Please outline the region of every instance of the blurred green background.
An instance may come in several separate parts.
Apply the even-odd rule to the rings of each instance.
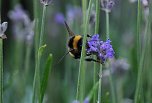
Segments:
[[[4,41],[4,103],[31,103],[32,99],[32,89],[34,73],[35,69],[34,40],[30,41],[31,43],[26,39],[27,35],[23,33],[18,32],[17,34],[13,31],[16,24],[9,17],[9,13],[18,5],[20,5],[23,11],[27,14],[31,21],[35,20],[34,19],[33,6],[33,0],[2,0],[1,9],[1,13],[2,21],[8,21],[8,28],[6,32],[7,37]],[[131,0],[115,0],[115,4],[110,14],[110,36],[115,53],[115,59],[123,60],[123,62],[116,66],[121,71],[115,71],[116,75],[114,75],[115,85],[117,96],[117,100],[121,94],[123,101],[118,103],[133,103],[134,96],[136,84],[137,74],[136,48],[136,30],[137,2],[132,3]],[[45,64],[45,60],[50,52],[53,54],[53,64],[56,64],[59,60],[67,51],[67,44],[68,36],[64,25],[62,21],[66,20],[72,30],[77,34],[82,34],[82,21],[81,0],[53,0],[51,4],[47,8],[47,15],[45,25],[45,36],[44,41],[47,45],[45,52],[42,59],[41,64]],[[75,99],[77,82],[79,60],[75,60],[68,54],[57,66],[53,66],[49,77],[48,84],[44,100],[44,103],[71,103]],[[102,103],[112,103],[110,97],[110,89],[109,84],[108,77],[106,77],[106,71],[107,67],[104,65],[103,74],[105,70],[105,76],[103,80],[102,91]],[[87,62],[86,78],[85,87],[85,95],[87,95],[93,86],[93,62]],[[100,26],[99,30],[100,38],[105,41],[105,34],[106,30],[105,19],[105,12],[100,8]],[[88,34],[94,35],[94,22],[95,2],[91,11],[92,19],[90,19],[88,33]],[[30,55],[29,62],[28,73],[29,74],[25,75],[25,61],[28,46],[30,49]],[[142,13],[142,24],[141,33],[143,34],[145,29],[144,8],[142,5],[143,10]],[[39,5],[38,10],[41,18],[42,12],[42,4],[37,0]],[[19,24],[23,29],[25,28],[23,24]],[[144,80],[145,84],[144,87],[146,87],[147,80]],[[152,102],[140,102],[143,103],[152,103]],[[126,63],[123,65],[124,61]],[[26,84],[24,81],[25,78]],[[146,88],[145,91],[146,94]]]

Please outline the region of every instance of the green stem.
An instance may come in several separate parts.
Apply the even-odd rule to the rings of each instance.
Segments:
[[[42,46],[44,37],[44,30],[45,26],[44,23],[45,25],[46,13],[46,7],[48,7],[44,5],[43,8],[42,21],[41,26],[40,39],[39,47]]]
[[[30,59],[31,51],[32,47],[31,46],[33,45],[27,44],[26,52],[25,56],[26,54],[25,59],[25,78],[29,77],[28,76],[29,68],[30,63]]]
[[[108,11],[104,12],[106,13],[106,38],[109,39],[110,38],[109,35],[109,12]]]
[[[33,86],[33,96],[32,103],[37,103],[38,97],[38,96],[40,93],[40,59],[38,55],[37,54],[36,59],[36,64],[34,77]],[[38,52],[36,53],[38,54]]]
[[[137,62],[139,66],[140,56],[138,55],[141,55],[141,38],[140,34],[141,24],[141,0],[138,0],[138,4],[137,17],[137,35],[136,33],[137,37]]]
[[[33,4],[34,8],[33,12],[34,12],[35,28],[34,29],[35,36],[34,40],[35,38],[35,57],[36,57],[38,49],[39,43],[39,31],[40,33],[39,28],[39,11],[38,4],[37,0],[33,0]]]
[[[91,9],[92,5],[92,0],[89,1],[88,11],[86,10],[87,6],[87,2],[86,0],[82,0],[82,4],[83,16],[83,29],[84,27],[83,31],[84,29],[83,34],[84,34],[83,38],[83,42],[81,55],[79,69],[78,80],[77,89],[76,100],[78,99],[79,95],[79,87],[80,89],[80,103],[82,103],[84,98],[84,94],[85,80],[85,64],[84,60],[85,54],[85,48],[87,35],[88,25],[90,14]],[[80,88],[79,86],[80,84]]]
[[[142,1],[138,0],[138,8],[137,23],[137,58],[138,68],[139,70],[138,71],[136,88],[135,95],[135,103],[138,103],[140,99],[141,91],[141,87],[142,77],[141,79],[142,73],[143,62],[144,60],[145,50],[143,49],[142,53],[141,50],[141,38],[140,33],[141,25],[140,27],[141,21],[141,2]],[[140,56],[139,55],[141,55],[141,59]]]
[[[33,103],[36,103],[39,97],[40,91],[40,65],[41,55],[40,57],[37,50],[36,53],[36,59],[35,63],[36,61],[35,71],[33,85],[33,93],[34,91],[33,96]],[[45,27],[44,23],[45,25],[46,11],[46,7],[47,6],[43,5],[43,12],[42,17],[41,30],[40,37],[39,41],[40,39],[39,45],[38,49],[39,48],[41,47],[43,43],[44,33],[44,27],[45,29],[44,25]]]
[[[112,99],[112,103],[116,103],[116,101],[115,90],[113,81],[111,72],[111,68],[109,68],[110,73],[109,78],[110,85],[111,89],[111,92],[112,96],[111,94]],[[110,33],[109,35],[110,31],[109,27],[110,29],[109,24],[109,12],[108,11],[104,12],[106,13],[106,40],[109,39],[110,39]]]
[[[95,29],[95,34],[98,34],[99,32],[99,23],[100,9],[99,0],[96,0],[96,14],[95,18],[96,16]],[[94,62],[94,77],[93,81],[94,85],[96,84],[97,80],[97,64],[98,63]],[[93,99],[93,103],[96,103],[97,96],[96,91],[95,91]],[[96,59],[96,56],[93,57]]]
[[[112,103],[117,103],[116,100],[115,90],[114,86],[113,79],[111,72],[112,72],[110,67],[109,70],[110,72],[109,79],[111,91]]]
[[[145,51],[145,50],[144,48],[141,56],[139,67],[138,74],[138,75],[136,87],[135,95],[135,99],[134,103],[139,103],[140,101],[141,95],[141,91],[142,79],[142,75],[143,69],[142,71],[144,59]]]
[[[101,92],[102,80],[102,64],[100,64],[100,71],[99,82],[98,95],[98,99],[97,103],[101,103]]]
[[[4,40],[0,39],[0,103],[3,103],[3,41]]]

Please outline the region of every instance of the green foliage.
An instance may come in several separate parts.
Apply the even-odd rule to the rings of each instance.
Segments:
[[[41,81],[40,95],[40,103],[44,102],[43,101],[44,96],[46,88],[47,88],[48,81],[50,72],[52,68],[52,54],[49,54],[48,58],[47,59],[43,73]]]

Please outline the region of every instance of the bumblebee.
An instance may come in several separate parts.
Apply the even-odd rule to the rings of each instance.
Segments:
[[[66,22],[67,21],[64,21],[66,29],[67,29],[69,35],[68,46],[68,53],[65,55],[70,54],[73,58],[78,59],[80,59],[81,55],[82,45],[83,37],[82,36],[78,34],[79,35],[75,35],[71,30]],[[87,57],[91,55],[91,54],[86,53],[86,57],[85,60],[88,61],[101,62],[98,60],[96,60],[90,57]],[[91,37],[91,36],[87,34],[87,37]],[[86,49],[88,47],[86,42]]]
[[[81,57],[82,43],[82,36],[80,35],[75,35],[70,29],[66,22],[64,22],[69,35],[68,45],[68,49],[69,53],[73,58],[78,59]]]

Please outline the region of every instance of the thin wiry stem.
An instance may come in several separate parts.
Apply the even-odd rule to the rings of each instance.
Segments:
[[[138,103],[138,100],[140,100],[141,91],[140,93],[141,89],[141,87],[142,77],[141,79],[142,71],[143,62],[144,58],[144,52],[145,52],[144,48],[141,54],[141,40],[140,31],[141,25],[140,27],[141,21],[141,2],[142,1],[138,0],[138,7],[137,22],[137,61],[139,70],[138,68],[138,74],[136,87],[135,96],[135,103]],[[138,55],[141,55],[141,58],[139,58],[140,56]]]
[[[137,32],[136,30],[137,34],[136,33],[137,37],[137,61],[139,65],[140,57],[139,59],[140,56],[138,55],[141,55],[141,38],[140,34],[141,24],[141,0],[138,0],[138,4],[137,17]]]
[[[112,98],[112,103],[116,103],[116,101],[115,90],[113,81],[110,67],[109,70],[110,72],[109,79],[111,90],[111,92],[112,96],[111,94]],[[105,11],[106,17],[106,40],[110,39],[110,30],[109,27],[110,29],[109,25],[110,27],[109,22],[109,12],[107,11]]]
[[[102,63],[100,66],[100,73],[99,82],[98,95],[98,99],[97,103],[101,103],[101,92],[102,80]]]
[[[3,103],[3,41],[4,40],[0,39],[0,103]]]
[[[39,47],[42,46],[44,37],[44,30],[45,26],[44,23],[45,25],[46,12],[46,7],[48,7],[44,5],[43,8],[42,20],[41,27],[40,40]]]
[[[33,86],[33,98],[32,103],[37,103],[37,99],[39,94],[40,94],[40,69],[39,71],[40,67],[39,69],[40,65],[39,67],[40,62],[40,58],[37,56],[36,60],[36,64],[34,77]]]
[[[95,21],[96,19],[95,26],[95,33],[96,35],[99,31],[99,21],[100,11],[99,0],[96,0],[96,16],[94,17],[96,17]],[[94,86],[96,84],[97,78],[97,64],[98,63],[94,62],[94,81],[93,79]],[[93,99],[93,102],[96,103],[97,96],[96,91],[95,91]],[[97,58],[95,57],[94,57],[95,59]]]
[[[109,35],[109,12],[106,11],[105,14],[106,12],[106,38],[109,39],[110,38]]]
[[[85,53],[85,49],[87,34],[88,27],[88,23],[90,15],[90,13],[92,5],[92,0],[89,1],[88,12],[86,8],[87,8],[87,2],[86,0],[82,0],[82,4],[83,16],[83,29],[84,27],[83,31],[84,29],[83,34],[84,34],[83,41],[81,56],[80,61],[79,69],[78,80],[77,89],[76,100],[77,100],[79,96],[80,98],[80,103],[82,103],[84,98],[84,94],[85,80],[85,65],[84,61]],[[79,84],[80,86],[80,97],[79,94]]]

